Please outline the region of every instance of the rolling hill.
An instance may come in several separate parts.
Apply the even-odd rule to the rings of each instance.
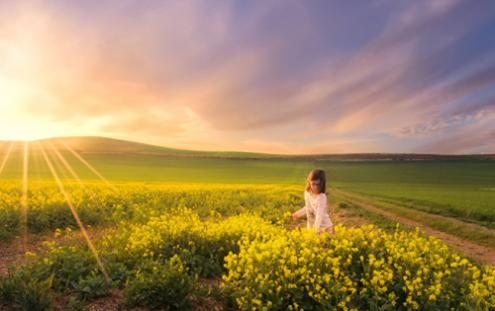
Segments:
[[[64,149],[63,145],[64,143],[79,153],[84,154],[105,154],[146,155],[170,157],[185,157],[250,159],[298,160],[309,161],[329,160],[346,161],[373,160],[457,160],[468,159],[472,160],[479,159],[495,159],[495,154],[478,154],[456,155],[432,154],[400,153],[358,153],[336,154],[281,154],[250,152],[230,151],[209,151],[178,149],[112,138],[91,136],[81,136],[79,137],[60,137],[41,140],[31,143],[31,150],[37,151],[37,143],[52,143],[57,148]],[[11,141],[0,141],[0,154],[4,154],[10,145]],[[14,150],[22,146],[22,142],[14,142]]]

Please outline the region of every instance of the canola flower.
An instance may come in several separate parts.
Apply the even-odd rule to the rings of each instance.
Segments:
[[[299,187],[288,185],[265,185],[183,184],[150,185],[139,183],[120,183],[115,185],[115,191],[98,182],[90,183],[86,182],[83,188],[78,183],[64,181],[64,186],[83,223],[87,226],[106,225],[116,225],[122,221],[147,222],[150,218],[158,216],[177,208],[191,208],[202,217],[213,217],[237,215],[243,213],[255,213],[272,222],[283,219],[282,215],[291,211],[303,203]],[[27,229],[33,233],[55,230],[56,228],[77,227],[77,223],[67,206],[64,196],[53,182],[34,182],[29,185],[27,218]],[[16,183],[0,182],[0,240],[11,238],[20,233],[21,227],[19,214],[21,205],[22,191]]]
[[[283,228],[272,224],[259,216],[246,214],[230,217],[220,221],[215,218],[202,221],[199,216],[190,209],[183,208],[172,211],[172,213],[153,218],[145,224],[130,225],[129,233],[126,237],[124,252],[136,258],[168,258],[178,253],[185,258],[191,258],[189,262],[190,266],[204,276],[211,276],[222,273],[224,257],[230,252],[237,252],[241,240],[247,243],[253,240],[265,240],[279,233]]]
[[[229,272],[223,278],[226,285],[236,292],[236,302],[242,310],[364,310],[376,308],[383,310],[443,310],[452,308],[456,310],[490,310],[495,308],[494,271],[493,267],[482,271],[468,260],[455,254],[439,239],[422,237],[418,232],[395,231],[391,233],[369,226],[358,228],[346,228],[338,225],[337,235],[333,237],[316,235],[312,230],[296,230],[279,234],[273,239],[242,244],[238,254],[231,253],[226,259],[226,266]]]
[[[82,217],[98,225],[100,213],[117,226],[97,241],[96,245],[113,281],[112,286],[133,288],[128,293],[143,293],[139,286],[154,288],[155,278],[145,279],[150,275],[139,270],[155,266],[157,273],[171,270],[158,268],[173,263],[185,275],[222,278],[222,286],[241,310],[468,310],[495,310],[495,267],[479,266],[453,252],[440,240],[423,236],[419,233],[399,230],[388,232],[369,225],[357,228],[336,227],[336,236],[318,235],[314,230],[300,229],[290,230],[282,225],[292,209],[300,204],[300,191],[294,188],[284,192],[283,186],[255,186],[249,187],[209,185],[119,185],[119,195],[94,185],[89,187],[90,194],[75,187],[67,187]],[[52,280],[53,289],[69,293],[85,292],[87,287],[97,290],[101,283],[97,265],[84,244],[63,246],[53,242],[45,243],[45,252],[26,254],[30,264],[20,268],[24,274],[38,281]],[[70,235],[62,198],[48,185],[41,185],[30,192],[31,222],[40,221],[39,230],[51,228],[55,236]],[[18,204],[19,192],[7,187],[0,190],[1,196],[0,220],[6,223]],[[156,277],[156,285],[171,284],[166,277]],[[151,263],[143,268],[142,262]]]

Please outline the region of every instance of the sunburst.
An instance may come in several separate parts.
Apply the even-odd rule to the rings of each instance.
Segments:
[[[0,165],[0,174],[1,174],[6,166],[6,164],[11,154],[12,150],[14,146],[14,144],[12,141],[9,145],[9,146],[6,153],[5,154],[1,164]]]
[[[45,150],[43,144],[39,143],[39,147],[43,157],[48,166],[49,169],[52,174],[59,189],[63,195],[83,235],[87,243],[89,248],[93,255],[108,285],[110,280],[110,279],[96,249],[91,241],[83,224],[76,210],[73,205],[71,200],[59,176],[54,167],[52,162],[47,155]]]

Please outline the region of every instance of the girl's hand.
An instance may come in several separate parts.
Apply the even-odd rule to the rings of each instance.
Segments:
[[[305,208],[303,208],[299,210],[294,212],[293,214],[292,212],[292,219],[295,220],[296,220],[301,217],[304,217],[306,214]]]
[[[298,217],[297,213],[293,213],[292,216],[292,220],[294,221],[298,219]]]

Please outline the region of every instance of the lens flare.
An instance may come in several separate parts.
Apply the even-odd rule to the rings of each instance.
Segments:
[[[28,234],[27,227],[27,220],[28,198],[28,173],[29,163],[28,165],[29,157],[29,143],[24,141],[23,152],[23,168],[22,187],[21,210],[21,226],[23,234],[23,252],[26,253],[27,249],[27,238]]]
[[[11,142],[4,157],[0,166],[0,174],[2,173],[4,169],[12,151],[14,144],[15,143]]]
[[[57,157],[70,174],[77,182],[81,187],[85,187],[84,186],[80,177],[79,176],[62,155],[55,147],[51,141],[49,141],[47,142],[51,150]]]
[[[80,155],[64,142],[60,141],[61,144],[69,151],[79,160],[89,169],[97,176],[116,192],[118,192],[118,191],[114,185],[113,185],[104,177],[90,164]]]
[[[56,148],[52,142],[49,141],[47,142],[52,152],[56,155],[58,159],[69,172],[71,176],[75,179],[79,186],[84,190],[85,186],[80,177],[77,173],[70,165],[66,159],[63,156]],[[97,198],[92,194],[89,194],[91,199],[92,199],[98,207],[99,204]]]
[[[78,214],[73,205],[70,198],[63,185],[51,161],[48,157],[46,153],[42,144],[39,144],[40,150],[54,178],[59,189],[62,193],[84,237],[87,243],[89,248],[93,255],[104,277],[108,286],[110,282],[110,279],[99,256],[97,251],[90,239],[84,226],[80,219]]]

